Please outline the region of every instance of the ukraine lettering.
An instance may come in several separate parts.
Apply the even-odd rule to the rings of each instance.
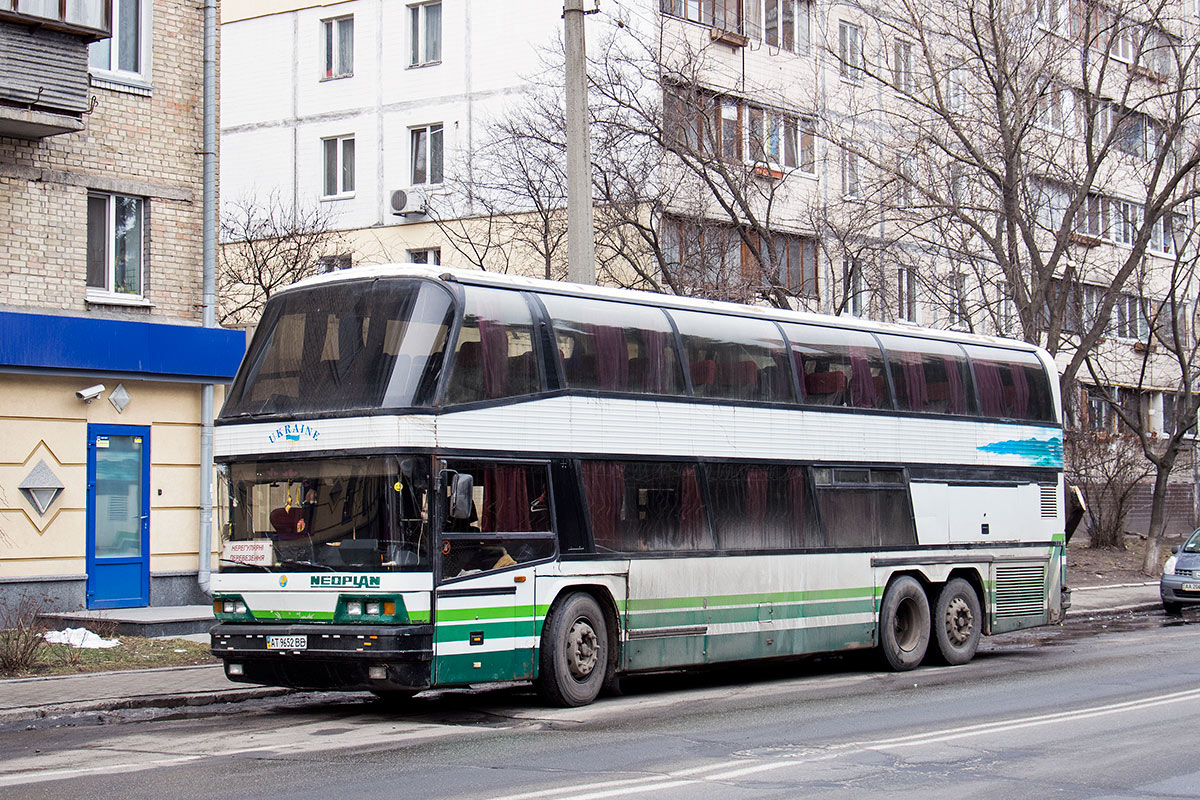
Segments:
[[[310,580],[310,588],[342,588],[347,587],[363,589],[380,588],[380,576],[352,575],[311,575]]]
[[[275,429],[275,431],[268,435],[268,440],[272,445],[282,440],[299,442],[302,437],[306,437],[314,441],[319,438],[319,431],[306,424],[302,424],[298,423],[294,424],[289,423]]]

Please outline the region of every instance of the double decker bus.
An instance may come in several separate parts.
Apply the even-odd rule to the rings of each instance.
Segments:
[[[584,705],[622,674],[876,647],[891,669],[910,670],[926,660],[958,665],[972,659],[981,636],[1057,622],[1066,607],[1061,417],[1055,366],[1047,352],[1021,342],[703,300],[449,269],[394,265],[353,269],[309,279],[272,296],[216,424],[222,551],[212,586],[216,618],[210,642],[231,680],[303,688],[369,690],[383,695],[496,681],[533,680],[550,703]]]

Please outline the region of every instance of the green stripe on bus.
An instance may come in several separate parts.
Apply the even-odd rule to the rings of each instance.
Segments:
[[[252,609],[251,612],[256,620],[270,619],[291,620],[308,620],[333,621],[334,612],[320,612],[308,611]]]
[[[508,605],[459,609],[437,609],[437,620],[438,624],[487,619],[500,619],[514,617],[528,617],[537,616],[544,617],[550,606],[529,604],[520,606]]]
[[[780,622],[790,620],[859,613],[875,613],[875,604],[873,598],[859,598],[845,600],[801,603],[771,603],[731,608],[715,607],[633,614],[627,616],[628,626],[631,630],[725,624]]]
[[[785,592],[727,595],[719,595],[708,597],[682,597],[641,599],[629,599],[627,610],[631,613],[646,610],[661,610],[694,608],[706,604],[710,607],[715,606],[745,605],[767,603],[802,602],[812,600],[824,600],[851,599],[874,595],[878,590],[877,586]]]

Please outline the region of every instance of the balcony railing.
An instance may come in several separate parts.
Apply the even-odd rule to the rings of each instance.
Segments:
[[[81,34],[92,40],[111,37],[112,0],[0,0],[0,20],[29,24],[70,33]]]

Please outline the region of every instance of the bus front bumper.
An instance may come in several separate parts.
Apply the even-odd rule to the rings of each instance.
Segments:
[[[383,692],[421,690],[431,686],[433,643],[433,625],[367,625],[218,623],[211,631],[211,653],[224,661],[226,676],[233,681],[307,689],[360,690]]]

